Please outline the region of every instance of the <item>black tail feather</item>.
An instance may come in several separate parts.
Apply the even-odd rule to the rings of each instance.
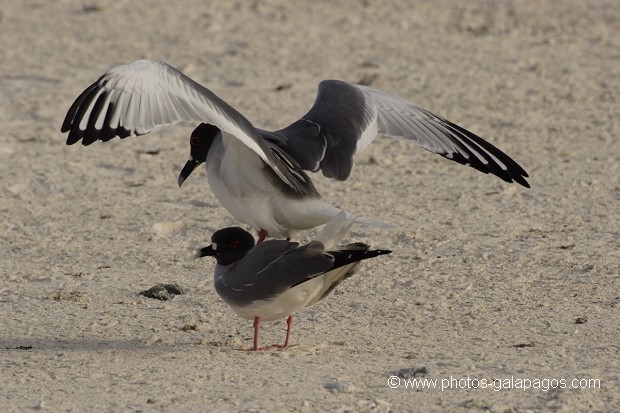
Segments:
[[[334,264],[332,270],[352,263],[379,256],[391,253],[393,251],[382,249],[370,250],[369,245],[359,242],[344,246],[335,251],[327,251],[326,253],[334,258]]]

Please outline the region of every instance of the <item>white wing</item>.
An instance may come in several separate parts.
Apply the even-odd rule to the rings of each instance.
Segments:
[[[376,137],[377,133],[392,137],[398,137],[413,141],[422,148],[460,163],[468,165],[485,173],[491,173],[509,182],[515,181],[529,188],[529,185],[525,179],[528,175],[524,169],[502,151],[473,133],[459,126],[401,98],[376,89],[360,85],[351,85],[362,91],[366,99],[367,110],[373,121],[369,123],[358,140],[355,153],[359,153]]]
[[[283,181],[294,189],[303,192],[308,183],[301,182],[306,178],[293,170],[279,158],[275,156],[250,122],[236,110],[209,90],[165,63],[149,60],[139,60],[128,64],[117,66],[109,70],[79,96],[70,108],[62,125],[61,132],[69,132],[66,144],[74,144],[81,139],[83,145],[88,145],[98,140],[107,141],[117,136],[123,138],[128,136],[145,134],[159,127],[189,121],[210,123],[233,136],[258,154],[278,175]]]

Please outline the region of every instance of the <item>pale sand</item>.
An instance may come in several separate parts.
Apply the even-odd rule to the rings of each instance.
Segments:
[[[620,8],[616,1],[448,1],[340,2],[236,1],[4,1],[0,10],[0,214],[0,314],[0,411],[100,412],[281,411],[618,411],[620,407],[620,122]],[[531,190],[508,184],[399,141],[380,138],[356,159],[353,175],[346,183],[315,179],[324,198],[346,209],[398,225],[393,233],[356,226],[348,239],[395,250],[391,256],[373,259],[324,302],[297,315],[290,350],[248,354],[235,349],[251,344],[252,324],[234,315],[213,291],[211,260],[190,261],[194,249],[206,245],[213,231],[236,223],[218,203],[201,175],[192,176],[180,191],[175,178],[187,158],[190,124],[170,128],[139,138],[67,148],[59,129],[67,109],[81,91],[111,66],[144,57],[167,61],[220,95],[261,128],[280,128],[301,116],[312,104],[318,82],[328,77],[353,81],[377,74],[374,86],[399,95],[471,129],[506,151],[530,173]],[[553,379],[600,378],[601,389],[501,390],[389,389],[387,379],[391,371],[426,368],[427,379]],[[178,282],[188,292],[164,303],[137,294],[160,282]],[[263,344],[282,341],[285,322],[264,323]]]

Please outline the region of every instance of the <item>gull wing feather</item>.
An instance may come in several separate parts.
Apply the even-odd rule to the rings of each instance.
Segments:
[[[258,154],[288,186],[301,193],[308,192],[309,186],[305,174],[297,172],[275,155],[250,122],[244,116],[215,94],[166,63],[150,60],[139,60],[131,63],[113,67],[85,90],[75,101],[68,111],[61,128],[61,132],[69,132],[67,144],[71,145],[81,140],[83,145],[89,145],[98,140],[107,141],[117,136],[121,138],[146,134],[155,129],[185,121],[210,123],[237,139]]]
[[[482,172],[493,174],[508,182],[517,182],[523,186],[530,187],[525,178],[529,176],[524,169],[502,151],[473,133],[404,99],[370,87],[334,80],[325,80],[320,83],[315,101],[311,109],[300,120],[277,132],[283,135],[293,135],[288,145],[299,146],[301,141],[308,147],[310,141],[323,150],[299,151],[295,157],[302,167],[313,165],[327,177],[346,181],[351,173],[354,155],[360,152],[379,135],[402,138],[409,140],[427,150],[457,162],[468,165]],[[300,123],[317,127],[300,129]]]

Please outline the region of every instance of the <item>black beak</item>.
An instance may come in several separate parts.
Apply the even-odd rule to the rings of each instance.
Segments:
[[[189,176],[202,162],[193,158],[190,158],[185,165],[179,175],[178,180],[178,184],[180,188],[184,182]]]
[[[195,259],[207,256],[216,256],[217,252],[212,248],[212,245],[209,245],[209,246],[201,248],[202,249],[197,250],[193,257],[193,259]]]

